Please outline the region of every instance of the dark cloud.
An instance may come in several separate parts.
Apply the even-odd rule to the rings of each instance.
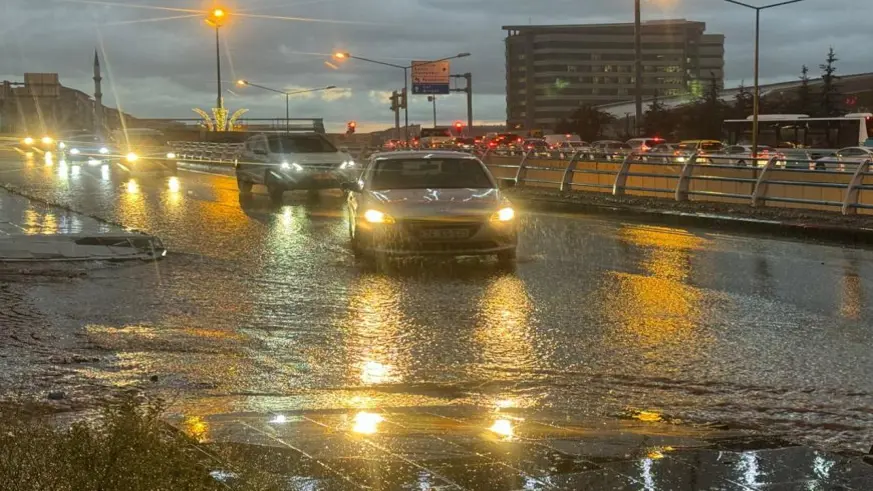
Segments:
[[[228,11],[264,16],[334,19],[344,23],[309,22],[259,17],[235,17],[223,31],[223,67],[228,107],[248,107],[252,117],[278,117],[284,114],[284,98],[267,92],[233,86],[234,79],[245,78],[280,90],[335,85],[343,89],[332,93],[294,97],[293,114],[303,117],[323,117],[336,127],[350,118],[386,127],[393,122],[386,95],[403,85],[401,70],[351,60],[331,68],[324,64],[336,50],[399,64],[469,52],[474,56],[453,63],[452,72],[473,72],[476,120],[501,121],[504,117],[504,25],[560,23],[627,22],[632,16],[630,0],[354,0],[227,0]],[[1,77],[18,80],[25,71],[60,72],[62,83],[91,92],[90,63],[94,47],[106,53],[107,99],[118,99],[127,111],[147,117],[193,117],[192,107],[211,108],[215,97],[214,36],[200,17],[147,21],[189,15],[182,11],[132,8],[136,5],[199,10],[213,5],[212,0],[117,0],[118,6],[92,2],[7,0],[0,13],[0,36],[5,54]],[[811,0],[762,12],[761,77],[766,82],[796,77],[804,63],[815,73],[830,45],[837,49],[841,74],[870,71],[868,20],[862,12],[863,0]],[[726,34],[726,70],[728,83],[751,83],[754,35],[754,12],[719,0],[643,0],[644,18],[684,18],[708,22],[708,31]],[[465,118],[464,95],[455,93],[437,102],[441,123]],[[412,99],[411,121],[428,123],[432,120],[431,107],[424,98]]]

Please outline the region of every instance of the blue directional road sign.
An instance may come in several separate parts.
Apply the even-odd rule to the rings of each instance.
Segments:
[[[441,94],[446,95],[450,93],[450,65],[448,60],[435,62],[427,61],[412,61],[412,94]]]

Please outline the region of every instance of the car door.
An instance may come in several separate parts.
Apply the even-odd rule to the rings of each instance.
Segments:
[[[253,182],[261,183],[263,184],[265,172],[268,166],[270,153],[267,139],[265,135],[258,135],[252,142],[252,148],[251,159],[249,162],[247,174],[251,178]]]

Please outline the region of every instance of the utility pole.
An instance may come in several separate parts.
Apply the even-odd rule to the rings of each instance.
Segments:
[[[395,120],[395,128],[394,137],[399,139],[400,115],[400,94],[395,89],[389,99],[391,103],[390,109],[394,112]]]
[[[428,101],[432,103],[433,107],[433,125],[435,129],[437,126],[437,118],[436,103],[436,99],[437,101],[436,95],[429,95],[428,97]]]
[[[643,115],[642,104],[643,77],[642,58],[641,23],[641,4],[640,0],[634,0],[635,28],[634,48],[635,50],[635,113],[635,136],[639,136],[640,129]]]
[[[449,76],[452,78],[463,78],[466,82],[466,87],[457,89],[451,89],[452,92],[465,92],[467,99],[467,126],[469,134],[472,135],[473,123],[472,89],[472,76],[470,72],[462,74],[454,74]]]

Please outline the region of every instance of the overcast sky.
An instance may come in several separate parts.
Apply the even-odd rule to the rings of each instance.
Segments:
[[[414,59],[434,59],[470,51],[473,56],[452,63],[452,73],[473,72],[475,120],[498,123],[505,120],[504,25],[522,24],[632,22],[632,0],[228,0],[222,4],[233,16],[222,32],[222,66],[227,108],[250,108],[249,117],[283,117],[284,97],[255,89],[234,87],[233,81],[244,78],[263,85],[287,90],[336,85],[338,90],[293,97],[292,117],[323,117],[334,132],[353,118],[362,130],[385,128],[394,124],[387,97],[403,83],[401,70],[351,60],[332,68],[324,64],[336,50],[403,65]],[[104,102],[141,117],[196,117],[191,107],[212,108],[216,99],[214,33],[193,10],[206,10],[217,4],[210,0],[120,0],[113,2],[46,0],[5,0],[0,22],[4,52],[0,78],[21,81],[23,72],[59,72],[62,84],[92,93],[91,64],[95,47],[104,59]],[[871,72],[869,0],[806,0],[800,3],[762,12],[761,83],[792,79],[806,63],[815,75],[830,45],[840,57],[838,74]],[[643,19],[683,18],[707,22],[707,32],[726,34],[726,76],[728,85],[751,84],[754,35],[754,11],[717,0],[643,0]],[[440,125],[465,118],[464,94],[452,94],[437,102]],[[433,116],[427,98],[411,98],[410,122],[430,124]],[[764,5],[767,0],[746,0],[753,5]]]

